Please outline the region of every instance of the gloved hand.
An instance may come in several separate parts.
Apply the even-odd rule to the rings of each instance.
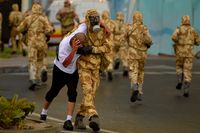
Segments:
[[[146,43],[146,47],[149,48],[152,46],[147,44]]]
[[[93,53],[92,52],[92,47],[90,46],[82,46],[84,47],[79,47],[77,51],[77,54],[85,55]]]

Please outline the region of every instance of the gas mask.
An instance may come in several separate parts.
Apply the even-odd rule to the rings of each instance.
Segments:
[[[100,17],[98,16],[89,16],[89,20],[90,24],[92,27],[93,32],[97,32],[100,31],[100,26],[99,25],[100,21]]]

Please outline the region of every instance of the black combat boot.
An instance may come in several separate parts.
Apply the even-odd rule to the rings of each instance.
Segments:
[[[119,69],[120,61],[119,59],[116,59],[114,65],[115,63],[114,68],[115,70]]]
[[[131,102],[135,102],[137,100],[137,96],[139,92],[138,89],[138,84],[136,83],[135,85],[134,83],[132,87],[131,85],[132,92],[130,100]]]
[[[189,92],[190,82],[185,81],[183,85],[184,92],[183,96],[185,97],[189,97]]]
[[[95,132],[100,130],[99,117],[96,115],[94,115],[90,117],[89,122],[90,120],[89,127],[93,129],[94,132],[95,130]]]
[[[183,80],[183,74],[178,74],[177,76],[178,80],[178,84],[176,85],[176,89],[179,90],[183,89],[182,88],[183,82],[182,84]]]
[[[83,121],[84,116],[77,114],[75,120],[75,124],[74,125],[76,129],[86,129],[86,126]]]
[[[112,72],[108,72],[108,81],[112,81],[113,79]]]
[[[48,78],[47,71],[46,70],[42,70],[41,75],[41,80],[42,82],[46,82]]]

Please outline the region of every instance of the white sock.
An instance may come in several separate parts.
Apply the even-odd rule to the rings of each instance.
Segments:
[[[46,115],[47,115],[48,110],[47,110],[43,108],[41,114]]]
[[[71,121],[72,120],[72,116],[71,115],[67,115],[67,116],[66,120],[70,120]]]

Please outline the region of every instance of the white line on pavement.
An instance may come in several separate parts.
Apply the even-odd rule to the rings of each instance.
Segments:
[[[48,119],[51,120],[58,122],[58,124],[64,123],[64,120],[58,119],[56,118],[48,116]],[[102,131],[106,133],[119,133],[114,131],[106,130],[106,129],[100,129]],[[37,116],[37,117],[40,117],[40,114],[37,113],[32,113],[33,116]],[[64,133],[70,133],[69,131],[60,131]],[[78,132],[73,132],[73,133],[78,133]],[[89,128],[89,126],[86,127]],[[84,133],[83,131],[82,133]],[[79,133],[80,133],[80,132]]]

